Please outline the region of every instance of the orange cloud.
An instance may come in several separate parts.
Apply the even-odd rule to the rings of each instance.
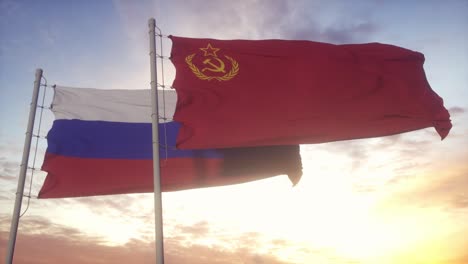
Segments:
[[[23,222],[17,239],[14,264],[54,264],[58,263],[77,264],[122,263],[155,263],[154,242],[134,239],[121,246],[106,246],[101,238],[83,235],[78,229],[57,225],[44,218],[34,218]],[[254,247],[250,247],[252,242],[246,239],[242,246],[232,250],[195,244],[187,246],[182,244],[178,238],[167,237],[165,241],[165,262],[173,264],[205,264],[209,263],[216,264],[232,264],[236,263],[255,264],[259,263],[280,264],[287,264],[270,255],[257,254]],[[4,217],[0,219],[0,248],[7,249],[8,232],[4,231],[10,220]],[[185,230],[190,234],[203,234],[208,232],[207,222],[203,222],[190,227],[180,227],[179,230]],[[6,252],[2,250],[0,258],[4,259]],[[254,235],[252,239],[257,239]]]

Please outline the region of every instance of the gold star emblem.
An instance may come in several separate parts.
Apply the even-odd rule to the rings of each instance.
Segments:
[[[208,44],[206,48],[200,48],[200,51],[201,49],[204,53],[204,56],[212,56],[217,57],[216,52],[220,50],[219,48],[214,48],[210,45],[212,44]]]

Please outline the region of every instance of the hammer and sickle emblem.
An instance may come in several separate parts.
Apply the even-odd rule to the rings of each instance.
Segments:
[[[212,67],[206,67],[202,69],[202,72],[204,72],[207,70],[213,72],[220,72],[225,73],[225,63],[220,59],[216,57],[212,57],[218,62],[219,62],[219,65],[217,65],[211,61],[211,58],[205,59],[203,62],[203,64],[211,66]]]
[[[239,72],[239,63],[233,58],[225,54],[221,60],[216,53],[221,50],[220,48],[216,48],[208,44],[206,48],[199,48],[203,53],[204,59],[202,62],[206,67],[200,70],[194,63],[193,60],[198,53],[191,54],[184,58],[188,68],[192,71],[195,76],[201,80],[212,81],[210,80],[224,81],[228,81],[235,77]],[[206,71],[216,74],[213,75],[205,74]],[[228,69],[226,69],[226,63],[228,64]],[[224,57],[228,62],[223,61]]]

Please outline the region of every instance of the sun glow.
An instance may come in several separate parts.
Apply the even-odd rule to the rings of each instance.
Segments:
[[[214,245],[224,244],[227,248],[235,246],[235,242],[224,241],[231,233],[254,232],[260,234],[265,241],[258,246],[258,250],[271,252],[285,260],[295,260],[299,263],[306,261],[320,261],[314,251],[326,252],[331,256],[368,263],[408,263],[412,259],[429,263],[435,259],[441,259],[449,254],[449,248],[443,245],[442,241],[457,229],[457,220],[451,218],[452,214],[439,206],[424,207],[424,194],[430,179],[447,180],[454,171],[463,171],[464,167],[452,166],[453,171],[446,170],[446,174],[432,175],[426,167],[419,171],[417,166],[406,172],[411,176],[402,185],[392,179],[399,175],[392,168],[393,164],[382,165],[388,154],[375,152],[371,159],[367,160],[366,166],[372,166],[374,170],[361,169],[357,168],[353,171],[345,171],[350,162],[346,157],[335,156],[331,159],[325,152],[313,161],[306,161],[314,164],[305,164],[305,168],[313,168],[316,163],[322,166],[316,170],[306,169],[299,185],[293,188],[288,186],[287,178],[283,176],[242,185],[200,190],[171,194],[187,200],[196,195],[197,199],[191,202],[203,204],[202,212],[191,209],[190,204],[179,204],[180,214],[177,218],[181,219],[185,213],[194,216],[192,223],[207,219],[216,236],[214,240],[199,242]],[[289,243],[287,247],[271,249],[274,239],[283,239]],[[361,184],[366,184],[369,189],[355,188]],[[311,251],[301,251],[300,248],[309,248]],[[427,248],[432,248],[431,252],[424,252]],[[222,195],[223,199],[212,199]]]

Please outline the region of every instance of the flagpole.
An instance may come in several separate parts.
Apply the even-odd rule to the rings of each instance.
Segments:
[[[150,50],[150,60],[151,82],[152,121],[152,135],[153,157],[154,192],[155,235],[156,257],[156,264],[164,264],[163,234],[162,202],[160,179],[160,170],[159,147],[159,136],[158,125],[159,121],[158,106],[157,79],[156,47],[156,37],[155,32],[156,22],[154,18],[150,18],[148,22],[149,28]]]
[[[12,219],[10,230],[8,248],[6,259],[5,263],[10,264],[13,262],[14,253],[17,234],[20,216],[22,202],[27,171],[28,167],[30,148],[33,134],[33,130],[37,106],[40,84],[42,78],[43,70],[39,68],[36,69],[34,86],[33,92],[32,99],[30,106],[29,118],[27,126],[27,130],[24,143],[23,154],[21,163],[16,195],[16,197]]]

